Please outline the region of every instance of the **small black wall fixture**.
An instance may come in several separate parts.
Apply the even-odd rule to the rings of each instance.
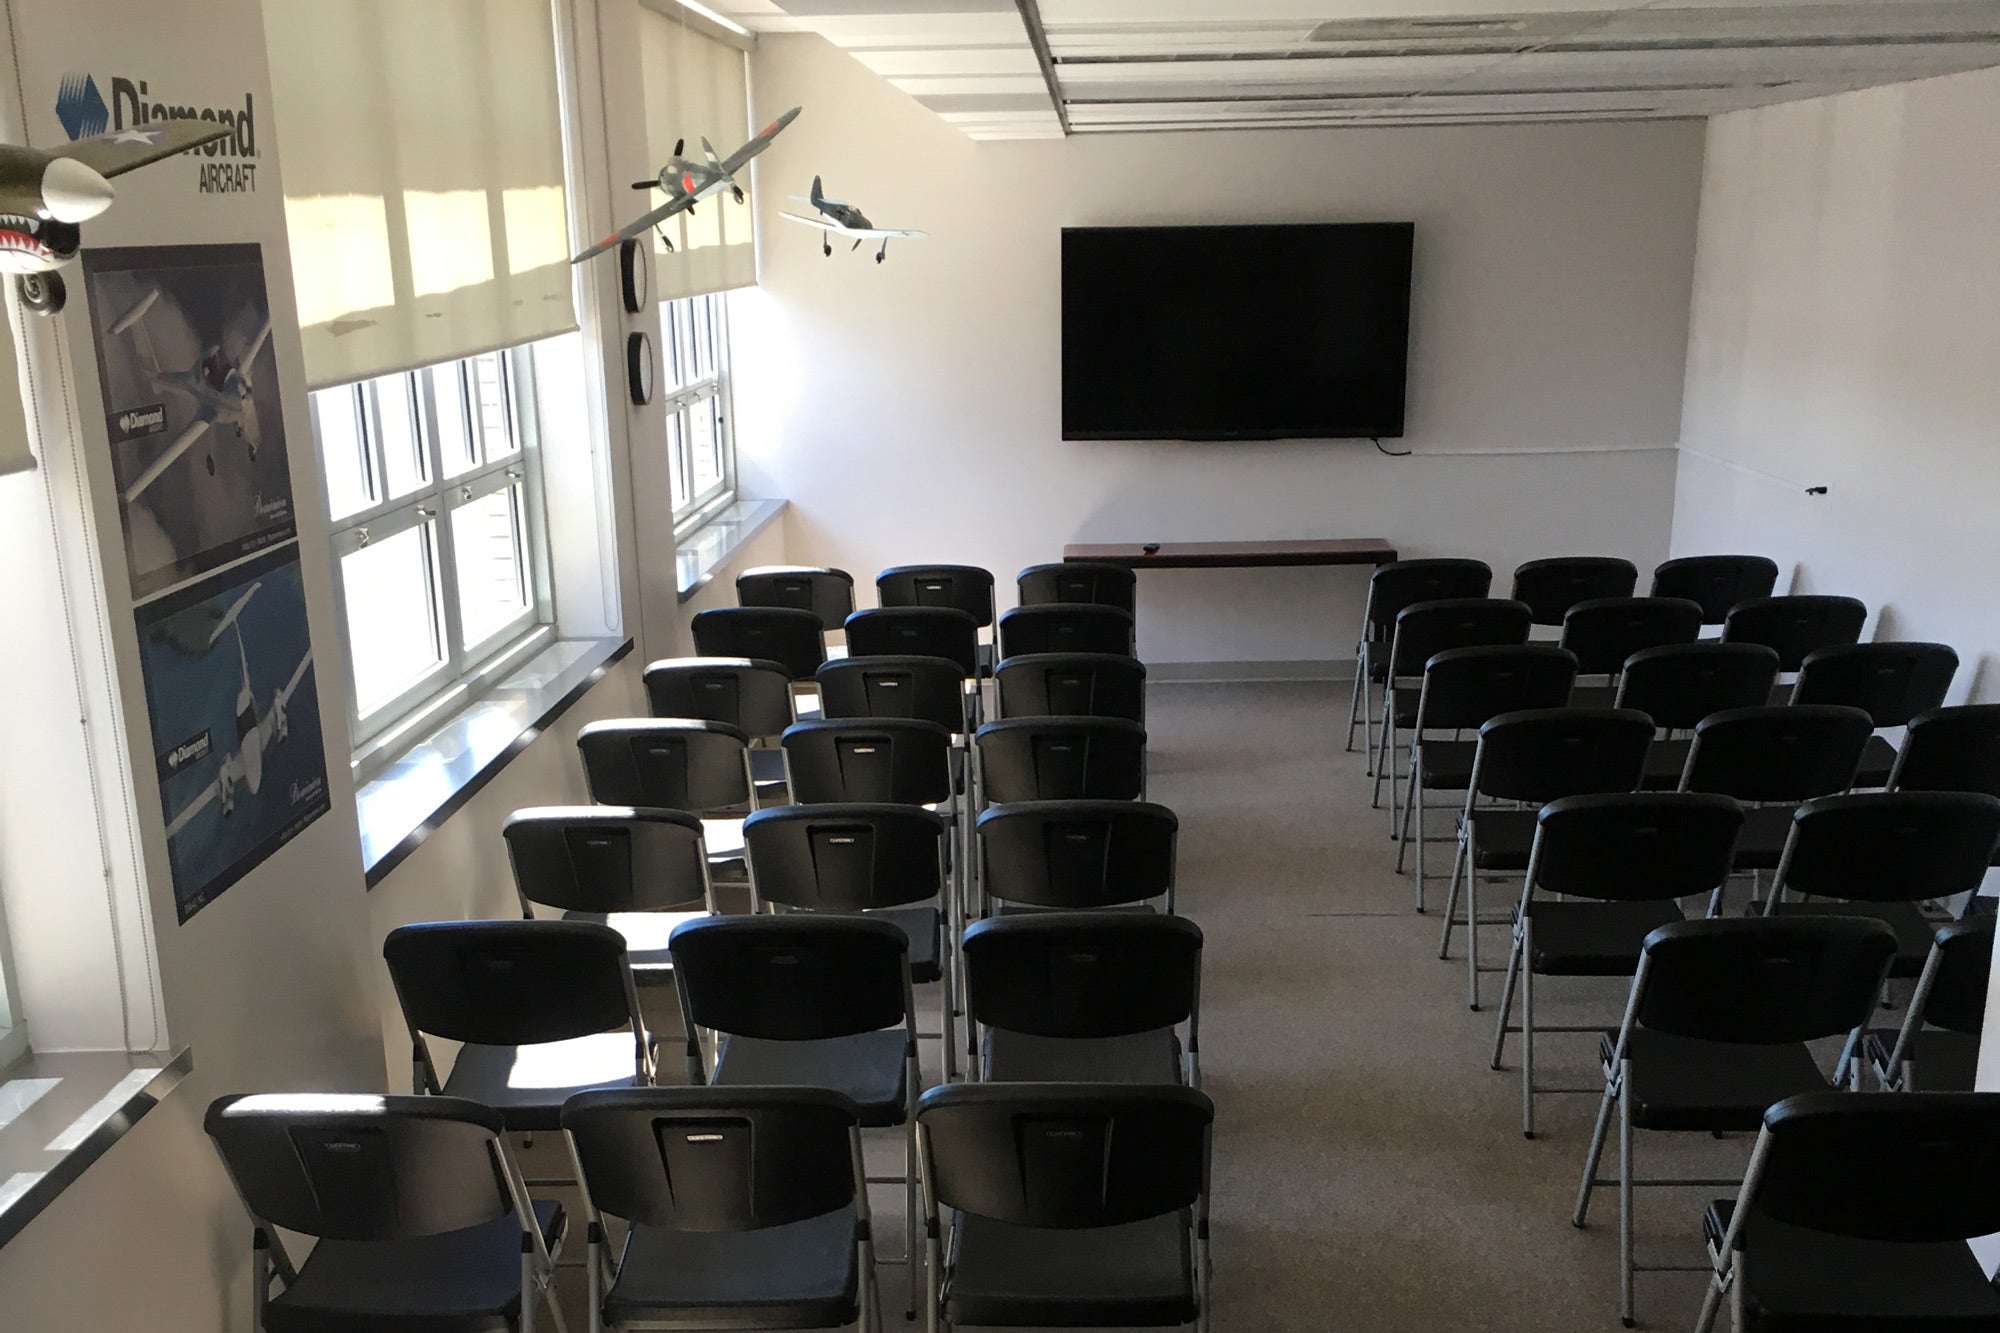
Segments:
[[[654,363],[652,343],[646,331],[634,331],[627,336],[627,352],[628,387],[632,404],[643,407],[651,402],[654,391]]]

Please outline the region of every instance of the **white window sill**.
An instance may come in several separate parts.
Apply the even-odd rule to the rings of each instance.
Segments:
[[[738,499],[678,542],[676,551],[678,602],[685,603],[701,591],[736,553],[782,514],[787,504],[785,500],[746,500]]]

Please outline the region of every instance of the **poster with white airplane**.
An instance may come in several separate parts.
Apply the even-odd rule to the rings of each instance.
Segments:
[[[142,605],[135,613],[177,908],[182,923],[330,808],[315,672],[295,542]]]
[[[88,250],[84,259],[103,401],[135,598],[140,598],[295,536],[293,500],[261,250],[254,244]]]

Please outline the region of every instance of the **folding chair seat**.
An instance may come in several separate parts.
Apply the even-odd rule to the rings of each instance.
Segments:
[[[796,719],[793,678],[778,662],[740,658],[679,658],[658,660],[647,667],[643,678],[649,701],[649,711],[654,718],[710,721],[736,727],[751,739],[748,761],[754,782],[767,791],[783,784],[782,756],[772,747],[783,730]]]
[[[1776,563],[1766,557],[1750,555],[1709,555],[1670,559],[1656,567],[1650,593],[1657,597],[1685,597],[1702,605],[1704,625],[1722,625],[1732,607],[1747,599],[1771,596],[1779,573]]]
[[[1749,805],[1735,860],[1735,870],[1762,872],[1776,869],[1790,834],[1792,810],[1802,801],[1846,791],[1852,785],[1863,747],[1873,728],[1866,714],[1857,709],[1829,705],[1761,706],[1712,713],[1697,724],[1679,788],[1728,795]]]
[[[1442,600],[1485,599],[1491,590],[1492,570],[1484,561],[1456,558],[1424,558],[1378,566],[1370,577],[1361,629],[1357,642],[1346,750],[1352,753],[1355,727],[1364,727],[1364,750],[1372,777],[1377,753],[1373,732],[1375,715],[1370,690],[1385,683],[1389,666],[1388,653],[1398,613],[1416,603]]]
[[[1025,717],[989,722],[977,732],[982,795],[991,801],[1010,802],[1061,799],[1140,799],[1144,794],[1146,732],[1136,723],[1117,718]]]
[[[1628,598],[1635,592],[1638,571],[1630,561],[1611,557],[1576,556],[1535,559],[1516,567],[1510,597],[1529,606],[1534,624],[1542,626],[1564,626],[1568,612],[1579,604],[1590,600]]]
[[[558,1202],[531,1202],[519,1170],[505,1146],[500,1114],[469,1100],[439,1096],[260,1094],[226,1096],[210,1104],[203,1123],[253,1221],[250,1328],[263,1333],[375,1333],[387,1329],[450,1333],[533,1332],[537,1300],[547,1302],[558,1329],[563,1321],[550,1284],[567,1221]],[[312,1237],[315,1245],[302,1264],[291,1260],[280,1231]]]
[[[1508,924],[1511,918],[1481,918],[1477,910],[1480,879],[1527,871],[1538,818],[1536,808],[1560,798],[1590,793],[1630,792],[1638,788],[1655,728],[1650,717],[1631,710],[1568,708],[1557,706],[1504,712],[1480,722],[1471,770],[1466,780],[1439,951],[1440,960],[1448,958],[1461,882],[1465,887],[1469,1005],[1476,1012],[1480,1006],[1478,927],[1490,924]],[[1528,808],[1507,808],[1490,802],[1514,802]]]
[[[1132,655],[1136,647],[1133,613],[1110,605],[1053,603],[1016,607],[1000,615],[998,629],[1001,658],[1050,653],[1099,653]]]
[[[1722,641],[1757,643],[1770,647],[1779,654],[1781,672],[1798,672],[1809,653],[1830,646],[1855,644],[1867,619],[1867,607],[1852,597],[1824,595],[1793,595],[1748,598],[1731,607],[1723,623]]]
[[[1909,1003],[1901,1031],[1869,1033],[1866,1051],[1879,1087],[1890,1090],[1971,1091],[1975,1088],[1996,924],[1994,916],[1986,915],[1956,921],[1938,930]]]
[[[1389,644],[1373,774],[1372,806],[1378,807],[1385,775],[1390,793],[1390,831],[1392,838],[1400,837],[1399,778],[1396,766],[1400,733],[1414,726],[1421,680],[1432,657],[1448,649],[1479,646],[1525,645],[1529,634],[1530,610],[1520,602],[1486,599],[1457,599],[1412,604],[1397,614]]]
[[[1137,659],[1126,655],[1061,653],[1015,656],[1000,663],[994,672],[999,717],[1068,716],[1115,717],[1144,724],[1146,668]]]
[[[989,1081],[1163,1084],[1182,1082],[1199,1087],[1199,984],[1202,937],[1199,927],[1183,918],[1128,913],[1078,911],[992,918],[970,926],[964,941],[970,1020],[983,1029],[981,1077]],[[1177,1027],[1187,1024],[1185,1052]]]
[[[972,616],[976,632],[993,628],[996,613],[994,576],[987,570],[974,566],[941,564],[896,566],[881,571],[877,579],[878,604],[883,608],[932,607],[956,609]],[[990,674],[993,667],[992,645],[986,641],[978,642],[973,675]]]
[[[1163,897],[1167,913],[1173,913],[1178,820],[1164,806],[1136,801],[1070,800],[991,805],[976,821],[982,860],[980,883],[985,894],[1008,906],[1041,909],[1092,909],[1127,906]]]
[[[988,1082],[943,1086],[925,1093],[918,1114],[925,1173],[924,1211],[930,1252],[928,1299],[934,1328],[975,1325],[1053,1327],[1174,1326],[1208,1324],[1208,1181],[1213,1104],[1195,1088]]]
[[[850,1099],[832,1090],[802,1087],[693,1087],[582,1094],[564,1106],[563,1125],[578,1163],[591,1241],[588,1270],[590,1327],[778,1329],[881,1327],[858,1112]],[[630,1223],[614,1260],[605,1217]]]
[[[555,1130],[562,1101],[578,1090],[651,1084],[654,1066],[653,1038],[645,1030],[623,937],[609,926],[585,921],[438,921],[403,926],[389,932],[382,948],[412,1043],[414,1091],[468,1099],[496,1109],[510,1132]],[[428,1045],[430,1035],[462,1043],[448,1076],[440,1079]]]
[[[1579,677],[1604,677],[1605,685],[1577,688],[1571,702],[1580,706],[1612,707],[1617,694],[1619,676],[1628,658],[1643,649],[1694,643],[1701,628],[1701,606],[1687,599],[1619,596],[1580,601],[1571,606],[1562,621],[1561,645],[1577,656]]]
[[[1767,704],[1779,671],[1776,651],[1762,645],[1699,641],[1640,649],[1627,658],[1621,670],[1615,702],[1620,707],[1636,709],[1649,715],[1662,734],[1649,754],[1645,786],[1669,791],[1678,787],[1692,741],[1674,734],[1690,732],[1711,713]]]
[[[748,658],[775,662],[796,681],[809,679],[826,659],[825,633],[820,618],[813,611],[787,607],[738,606],[709,609],[695,614],[690,625],[696,653],[704,657]]]
[[[1509,1032],[1522,1033],[1522,1130],[1527,1139],[1535,1135],[1534,1043],[1538,1034],[1550,1032],[1602,1032],[1601,1026],[1538,1026],[1534,1011],[1535,977],[1629,977],[1635,972],[1651,932],[1683,919],[1679,899],[1711,892],[1725,880],[1742,822],[1741,808],[1729,797],[1684,793],[1621,793],[1573,795],[1546,804],[1536,816],[1536,836],[1514,926],[1491,1065],[1498,1070]],[[1521,1024],[1509,1023],[1517,986],[1521,999]],[[1538,890],[1563,895],[1562,902],[1535,897]]]
[[[533,920],[535,904],[562,910],[562,920],[581,920],[610,925],[626,940],[628,963],[640,985],[668,981],[671,968],[667,939],[677,924],[716,912],[701,819],[685,812],[657,809],[582,806],[529,808],[514,812],[502,828],[524,919]]]
[[[1816,1093],[1788,1098],[1767,1110],[1737,1199],[1712,1202],[1702,1220],[1712,1271],[1695,1333],[1709,1333],[1726,1298],[1738,1333],[1898,1333],[1988,1330],[2000,1325],[2000,1293],[1967,1243],[2000,1226],[2000,1094],[1939,1092],[1896,1095]]]
[[[1734,1184],[1733,1180],[1643,1180],[1636,1175],[1634,1130],[1723,1133],[1756,1127],[1773,1101],[1830,1087],[1806,1043],[1845,1036],[1850,1055],[1873,1009],[1896,946],[1893,934],[1881,922],[1852,916],[1811,919],[1751,918],[1682,921],[1662,927],[1646,938],[1623,1021],[1604,1051],[1604,1090],[1571,1221],[1582,1228],[1595,1186],[1616,1183],[1620,1196],[1620,1320],[1630,1328],[1635,1317],[1634,1192],[1638,1186]],[[1600,1179],[1598,1167],[1614,1117],[1618,1123],[1620,1167],[1615,1180]],[[1644,1271],[1678,1271],[1669,1265],[1647,1264]]]
[[[1941,706],[1957,669],[1958,655],[1943,643],[1877,642],[1826,648],[1809,654],[1801,668],[1792,702],[1842,704],[1867,711],[1877,729],[1905,727],[1918,715]],[[1868,740],[1857,777],[1857,786],[1886,787],[1896,759],[1896,748],[1878,734]]]
[[[785,566],[765,566],[749,569],[738,575],[735,586],[739,605],[745,607],[777,607],[809,611],[818,618],[823,632],[838,631],[854,609],[853,578],[847,571],[829,567]]]
[[[742,879],[740,817],[759,805],[759,787],[754,774],[748,733],[726,723],[676,719],[610,719],[584,725],[576,740],[591,801],[610,806],[681,810],[701,816],[711,867],[734,883]]]
[[[1409,775],[1401,804],[1400,842],[1396,868],[1401,873],[1414,819],[1416,853],[1416,909],[1425,910],[1427,822],[1425,792],[1459,793],[1468,790],[1476,760],[1477,743],[1436,734],[1475,730],[1498,714],[1524,709],[1561,707],[1566,701],[1575,677],[1575,658],[1566,650],[1552,644],[1508,644],[1444,649],[1425,661],[1416,708],[1407,723]],[[1392,717],[1390,730],[1400,729]]]
[[[1132,614],[1135,610],[1136,572],[1125,566],[1100,562],[1074,561],[1034,565],[1022,570],[1017,578],[1018,604],[1022,606],[1049,604],[1094,604],[1114,607]]]

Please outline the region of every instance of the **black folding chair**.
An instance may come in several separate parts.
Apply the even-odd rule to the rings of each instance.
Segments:
[[[1500,1070],[1507,1033],[1521,1033],[1522,1131],[1525,1138],[1535,1137],[1535,1098],[1537,1091],[1601,1091],[1592,1089],[1537,1089],[1534,1080],[1534,1044],[1538,1032],[1602,1033],[1604,1025],[1537,1026],[1534,1011],[1535,977],[1631,977],[1653,929],[1684,919],[1678,900],[1711,893],[1725,881],[1743,821],[1741,807],[1729,797],[1690,793],[1622,793],[1572,796],[1551,802],[1538,812],[1529,865],[1515,922],[1491,1065]],[[1519,1026],[1509,1022],[1517,983],[1522,1001]],[[1559,895],[1559,901],[1536,897],[1537,890]]]
[[[962,666],[947,658],[909,655],[854,655],[826,663],[817,674],[823,719],[899,718],[921,720],[939,725],[957,736],[969,732],[969,708]]]
[[[1843,704],[1867,711],[1877,730],[1907,726],[1914,718],[1943,704],[1958,666],[1958,655],[1948,644],[1920,642],[1879,642],[1824,648],[1808,655],[1800,669],[1792,703]],[[1857,786],[1885,787],[1896,761],[1896,748],[1879,734],[1868,741],[1857,776]]]
[[[1611,707],[1626,660],[1639,651],[1665,646],[1695,643],[1701,627],[1701,608],[1688,599],[1617,597],[1587,600],[1572,605],[1563,618],[1560,644],[1577,656],[1579,677],[1605,677],[1605,686],[1578,688],[1573,703]]]
[[[414,1092],[466,1098],[496,1109],[510,1132],[553,1131],[564,1099],[589,1088],[647,1085],[653,1081],[654,1051],[642,1017],[623,937],[610,926],[584,921],[440,921],[402,926],[390,931],[382,948],[411,1040]],[[440,1079],[426,1039],[433,1036],[462,1044],[448,1076]]]
[[[928,1320],[934,1332],[959,1325],[1072,1327],[1209,1325],[1208,1206],[1213,1104],[1196,1088],[996,1082],[943,1086],[925,1093],[918,1111],[929,1257]]]
[[[854,1102],[862,1128],[904,1128],[906,1235],[912,1314],[919,1275],[914,1125],[916,1097],[922,1085],[907,934],[890,921],[846,915],[792,913],[776,916],[718,917],[686,924],[674,932],[671,943],[684,1020],[688,1083],[728,1088],[807,1087],[835,1090]],[[703,1030],[717,1035],[713,1064],[704,1059]]]
[[[1634,1129],[1717,1134],[1755,1130],[1769,1106],[1788,1097],[1830,1087],[1807,1042],[1844,1036],[1850,1055],[1872,1011],[1896,948],[1895,935],[1881,922],[1864,918],[1827,917],[1814,919],[1753,918],[1694,920],[1665,925],[1647,936],[1618,1033],[1601,1039],[1605,1085],[1571,1221],[1582,1228],[1595,1186],[1617,1184],[1620,1221],[1620,1317],[1628,1328],[1635,1322],[1634,1279],[1638,1271],[1686,1271],[1670,1265],[1635,1262],[1634,1191],[1639,1187],[1732,1185],[1734,1180],[1635,1177]],[[1614,1117],[1619,1128],[1620,1171],[1614,1181],[1596,1174]]]
[[[609,925],[625,939],[630,967],[638,984],[670,982],[671,961],[667,945],[672,929],[684,921],[717,912],[701,819],[685,812],[649,808],[584,806],[527,808],[513,812],[502,829],[524,918],[533,921],[535,904],[562,911],[564,920],[583,920]]]
[[[1455,558],[1426,558],[1379,565],[1370,576],[1361,631],[1357,641],[1346,751],[1352,752],[1355,727],[1364,727],[1364,750],[1372,777],[1377,752],[1373,734],[1374,716],[1370,689],[1385,682],[1389,663],[1387,657],[1398,614],[1408,606],[1429,601],[1486,598],[1491,589],[1492,571],[1484,561]]]
[[[775,662],[796,681],[808,680],[826,659],[824,632],[819,616],[812,611],[788,607],[737,606],[710,609],[695,614],[690,625],[696,653],[705,657],[748,658]]]
[[[1022,570],[1017,578],[1018,604],[1024,606],[1060,603],[1083,603],[1115,607],[1130,613],[1135,612],[1136,573],[1129,567],[1101,562],[1073,561],[1034,565]]]
[[[978,623],[969,613],[949,607],[887,606],[856,611],[846,621],[846,639],[850,656],[885,657],[932,657],[951,661],[959,668],[962,680],[975,680],[980,672]]]
[[[897,566],[883,570],[877,577],[878,604],[883,608],[930,607],[957,609],[973,617],[976,632],[993,628],[996,613],[994,576],[987,570],[976,566],[942,564]],[[990,674],[994,663],[990,643],[980,642],[977,651],[973,677]]]
[[[1542,706],[1492,715],[1479,724],[1457,829],[1457,840],[1439,948],[1439,959],[1448,959],[1461,881],[1465,889],[1469,1007],[1477,1013],[1481,1004],[1478,927],[1511,924],[1512,917],[1482,918],[1477,908],[1480,879],[1526,872],[1539,825],[1535,809],[1556,799],[1588,793],[1631,792],[1638,788],[1653,735],[1652,720],[1637,711]],[[1551,680],[1541,687],[1554,697],[1559,673],[1550,670]]]
[[[1141,799],[1144,793],[1146,732],[1139,724],[1119,718],[1061,717],[1021,717],[989,722],[976,735],[983,797],[1002,803],[1071,799]]]
[[[2000,1293],[1966,1242],[2000,1230],[2000,1093],[1940,1093],[1898,1095],[1817,1093],[1788,1098],[1767,1110],[1737,1199],[1710,1204],[1702,1223],[1713,1271],[1695,1333],[1708,1333],[1727,1297],[1737,1331],[1976,1329],[2000,1327]]]
[[[991,805],[976,821],[982,860],[980,883],[985,896],[1020,908],[1091,909],[1139,904],[1161,897],[1168,915],[1174,912],[1177,817],[1162,805],[1130,801],[1078,800]]]
[[[1065,603],[1019,606],[1000,615],[998,629],[1001,658],[1052,653],[1098,653],[1132,655],[1135,647],[1135,628],[1132,613],[1110,605]]]
[[[1409,686],[1419,684],[1430,658],[1445,650],[1464,647],[1526,644],[1530,625],[1530,610],[1520,602],[1487,599],[1460,599],[1419,603],[1404,608],[1396,617],[1386,660],[1382,710],[1378,735],[1379,747],[1374,759],[1371,807],[1378,808],[1385,773],[1390,791],[1390,835],[1399,836],[1398,732],[1414,724],[1416,710]]]
[[[1722,643],[1706,640],[1642,649],[1632,654],[1621,669],[1614,706],[1636,709],[1651,716],[1660,733],[1648,758],[1646,787],[1671,790],[1678,787],[1691,742],[1679,733],[1689,733],[1711,713],[1768,704],[1779,668],[1776,651],[1762,645]]]
[[[556,1330],[566,1327],[551,1284],[567,1221],[558,1202],[529,1200],[526,1183],[505,1145],[501,1114],[472,1100],[443,1096],[261,1094],[226,1096],[210,1104],[203,1123],[253,1221],[250,1328],[260,1333],[376,1333],[389,1329],[534,1331],[537,1299],[546,1302]],[[279,1231],[305,1235],[316,1242],[302,1264],[291,1259]]]
[[[1996,918],[1989,914],[1950,923],[1937,931],[1898,1032],[1868,1034],[1867,1054],[1879,1087],[1886,1090],[1972,1091],[1975,1087],[1996,927]]]
[[[776,662],[741,658],[679,658],[658,660],[647,667],[643,677],[652,717],[660,719],[703,720],[735,727],[748,735],[752,747],[747,758],[754,781],[767,790],[783,783],[782,758],[773,747],[777,738],[796,718],[794,683],[789,673]]]
[[[1116,717],[1143,724],[1144,716],[1146,669],[1137,659],[1127,655],[1061,653],[1012,657],[1000,663],[995,671],[998,711],[1001,718],[1040,716],[1075,716]]]
[[[1651,596],[1686,597],[1702,605],[1705,625],[1722,625],[1730,609],[1745,599],[1771,596],[1779,573],[1776,563],[1766,557],[1750,555],[1709,555],[1670,559],[1656,567],[1651,587]]]
[[[2000,704],[1936,707],[1911,718],[1887,785],[1896,790],[1944,790],[1975,791],[2000,796]]]
[[[1679,786],[1681,790],[1726,794],[1747,805],[1745,827],[1736,851],[1735,870],[1758,874],[1776,869],[1791,831],[1793,813],[1799,802],[1845,791],[1852,786],[1864,744],[1872,730],[1868,717],[1858,709],[1816,705],[1786,706],[1763,705],[1714,713],[1697,724]]]
[[[1593,600],[1631,597],[1636,587],[1637,569],[1630,561],[1617,558],[1581,556],[1544,558],[1525,562],[1514,570],[1511,598],[1529,605],[1534,624],[1544,626],[1564,626],[1569,612],[1580,603]]]
[[[1790,595],[1743,599],[1730,609],[1723,623],[1722,641],[1757,643],[1770,647],[1779,654],[1781,672],[1798,672],[1807,656],[1822,647],[1856,644],[1867,617],[1866,605],[1851,597],[1824,595]]]
[[[739,606],[747,607],[777,607],[810,611],[819,619],[823,632],[840,631],[846,617],[854,610],[853,577],[846,571],[829,567],[785,566],[766,566],[749,569],[738,575],[736,585]]]
[[[565,1105],[561,1119],[576,1161],[589,1233],[588,1294],[591,1333],[610,1328],[812,1329],[858,1327],[872,1333],[881,1321],[857,1107],[841,1092],[809,1087],[688,1087],[579,1094]],[[614,1262],[605,1215],[629,1224]]]
[[[671,719],[610,719],[584,725],[577,739],[588,794],[593,802],[613,806],[681,810],[703,817],[705,840],[712,868],[727,870],[727,879],[737,883],[741,870],[741,816],[760,804],[749,734],[739,728],[718,722]]]
[[[974,1049],[982,1050],[979,1076],[989,1081],[1098,1082],[1199,1085],[1199,1011],[1201,930],[1185,918],[1124,912],[1075,911],[997,917],[973,924],[963,944]],[[1187,1026],[1184,1046],[1177,1028]]]

